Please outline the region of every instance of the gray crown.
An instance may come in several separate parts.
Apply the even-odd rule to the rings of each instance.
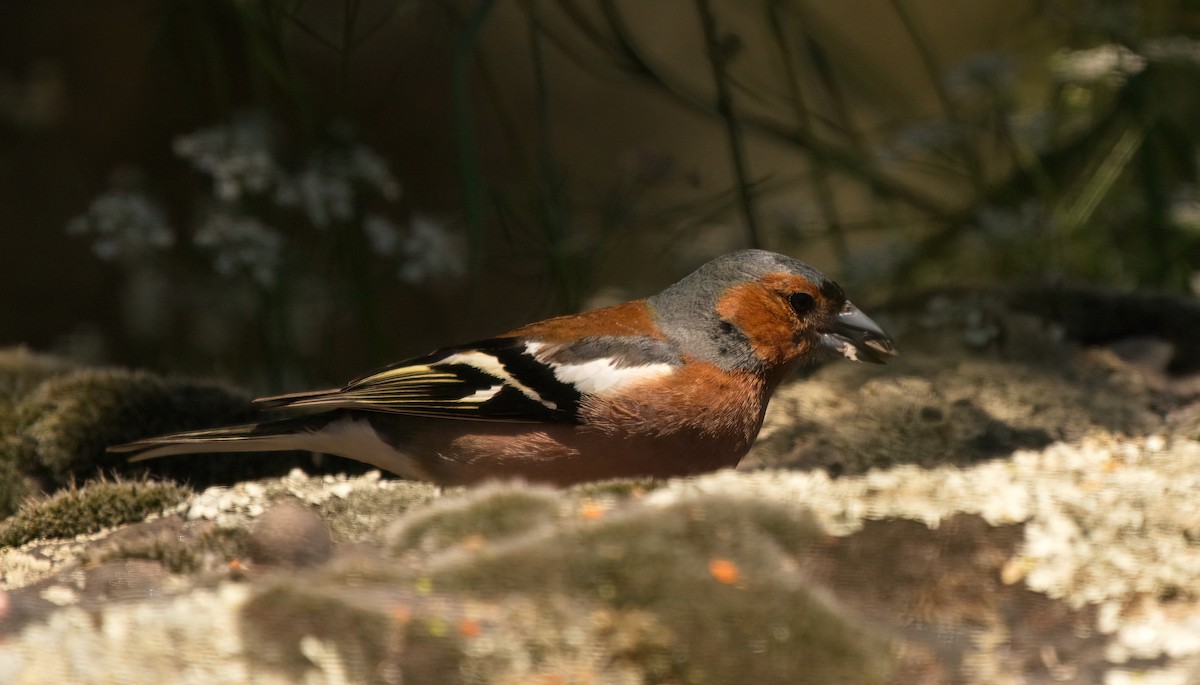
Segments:
[[[763,250],[754,249],[734,252],[711,260],[675,284],[646,300],[659,328],[678,344],[682,353],[729,370],[752,370],[762,366],[743,332],[717,315],[715,308],[720,297],[731,286],[756,280],[770,273],[788,273],[803,276],[823,289],[836,286],[818,270],[791,257]]]

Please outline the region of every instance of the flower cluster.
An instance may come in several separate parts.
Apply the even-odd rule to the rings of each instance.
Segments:
[[[212,177],[214,185],[214,194],[220,201],[233,202],[245,195],[265,192],[279,180],[281,173],[272,154],[270,128],[265,117],[244,114],[228,125],[212,127],[177,137],[173,144],[174,152],[198,170]]]
[[[326,228],[335,223],[344,223],[353,219],[356,207],[361,199],[356,188],[365,188],[375,193],[386,201],[393,202],[400,198],[400,186],[381,157],[365,145],[353,144],[348,147],[328,150],[313,156],[296,175],[281,177],[276,188],[275,201],[280,207],[299,207],[311,223],[318,228]]]
[[[259,285],[270,286],[276,283],[282,258],[284,240],[278,231],[251,217],[223,211],[213,211],[194,235],[194,241],[199,246],[211,249],[214,254],[214,267],[219,274],[227,276],[242,274],[248,275]]]
[[[68,234],[93,236],[93,252],[101,259],[107,261],[134,261],[145,257],[155,252],[169,248],[174,244],[175,237],[161,208],[142,191],[129,188],[114,188],[96,198],[85,213],[71,220],[66,228]]]
[[[1117,86],[1128,78],[1146,69],[1147,59],[1122,45],[1106,44],[1089,49],[1060,52],[1053,57],[1051,64],[1052,71],[1060,82],[1082,84],[1106,83]]]

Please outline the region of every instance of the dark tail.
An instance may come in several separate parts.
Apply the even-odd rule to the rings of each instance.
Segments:
[[[108,447],[109,452],[130,454],[129,461],[134,462],[172,455],[198,453],[255,452],[308,450],[312,434],[311,421],[299,418],[258,423],[252,423],[177,433],[138,440],[133,442]]]

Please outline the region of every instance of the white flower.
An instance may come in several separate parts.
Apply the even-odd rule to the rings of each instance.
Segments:
[[[1058,80],[1067,83],[1080,83],[1085,84],[1106,82],[1118,85],[1128,77],[1143,71],[1147,62],[1146,58],[1121,45],[1115,44],[1107,44],[1088,49],[1073,51],[1060,51],[1053,56],[1051,63],[1052,70]]]
[[[388,167],[385,160],[367,146],[359,144],[352,147],[349,155],[351,175],[377,191],[385,200],[392,201],[398,200],[400,196],[400,186]]]
[[[394,254],[400,241],[400,230],[388,217],[377,214],[373,214],[367,217],[363,225],[363,229],[372,250],[378,256],[385,257]]]
[[[270,127],[265,117],[257,115],[244,115],[225,125],[215,126],[177,137],[172,145],[176,154],[189,161],[194,168],[211,176],[214,184],[214,195],[221,201],[228,202],[236,200],[245,194],[256,194],[265,192],[278,181],[280,173],[270,149]]]
[[[405,282],[415,284],[437,276],[461,276],[465,271],[465,261],[460,241],[443,226],[425,215],[415,213],[404,236],[401,249],[406,258],[398,272],[399,278]]]
[[[195,234],[194,242],[199,246],[214,250],[214,267],[218,273],[227,276],[246,274],[262,286],[270,286],[276,283],[282,258],[283,238],[276,230],[253,218],[222,211],[217,211],[210,214],[206,222]]]
[[[345,222],[353,219],[360,197],[356,187],[362,187],[373,191],[387,201],[395,201],[400,196],[400,185],[388,169],[382,157],[364,145],[356,144],[343,148],[336,148],[314,155],[294,177],[281,179],[275,194],[276,203],[284,207],[300,207],[314,226],[324,228],[334,223]]]
[[[1187,187],[1176,193],[1170,205],[1168,210],[1171,223],[1180,228],[1195,233],[1200,233],[1200,193],[1194,188]]]
[[[164,213],[158,205],[140,190],[112,190],[101,195],[94,200],[85,213],[71,220],[65,228],[70,235],[94,235],[93,250],[100,259],[108,261],[136,259],[158,250],[169,248],[174,244],[174,234],[167,224]]]

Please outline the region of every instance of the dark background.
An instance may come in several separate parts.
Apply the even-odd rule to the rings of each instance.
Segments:
[[[484,337],[533,319],[653,292],[716,253],[753,245],[794,254],[834,275],[860,303],[945,284],[1061,281],[1191,292],[1199,254],[1200,190],[1196,188],[1200,11],[1194,2],[979,2],[948,5],[932,0],[813,2],[799,0],[355,1],[16,0],[0,4],[0,341],[102,362],[229,378],[261,391],[333,382],[441,344]],[[267,156],[273,180],[222,198],[210,171],[179,152],[180,141],[205,130],[226,162],[246,152],[236,130],[249,131],[249,147]],[[138,243],[139,220],[92,203],[104,197],[159,211],[171,244]],[[346,205],[325,222],[284,187]],[[385,164],[401,192],[390,195],[361,163],[363,151]],[[204,234],[214,216],[251,232]],[[391,242],[374,240],[368,224],[381,221]],[[102,259],[101,238],[117,251]]]

